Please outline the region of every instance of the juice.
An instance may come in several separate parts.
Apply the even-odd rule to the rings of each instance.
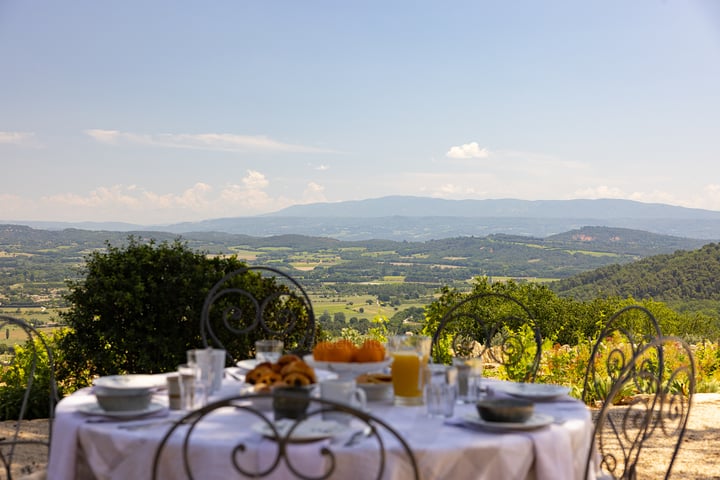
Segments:
[[[393,360],[391,369],[395,403],[399,405],[423,405],[423,392],[425,371],[429,356],[431,338],[426,336],[396,335],[388,338],[387,349]]]

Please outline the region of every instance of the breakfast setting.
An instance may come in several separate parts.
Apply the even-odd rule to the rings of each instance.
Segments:
[[[475,464],[483,459],[482,470],[490,474],[503,468],[495,461],[506,456],[543,479],[542,472],[551,464],[552,478],[575,478],[582,465],[572,458],[589,448],[590,415],[582,403],[568,396],[566,387],[512,382],[482,377],[482,369],[477,359],[456,359],[450,366],[431,362],[431,338],[418,335],[395,335],[382,342],[369,338],[358,345],[346,339],[318,342],[309,354],[301,355],[286,351],[281,340],[258,339],[255,356],[226,367],[227,355],[220,349],[192,349],[178,371],[152,375],[116,375],[97,378],[92,387],[62,400],[57,417],[67,441],[53,453],[51,465],[69,472],[86,469],[113,472],[108,478],[133,478],[142,466],[162,474],[156,478],[174,478],[178,468],[171,460],[177,439],[190,434],[194,445],[208,455],[205,460],[196,460],[192,470],[227,468],[227,460],[218,460],[219,452],[226,452],[235,444],[243,445],[243,461],[257,469],[275,461],[284,465],[268,476],[284,479],[290,467],[321,475],[332,469],[337,475],[358,468],[367,469],[366,458],[382,459],[386,451],[411,451],[409,465],[437,479],[439,475],[467,473],[467,462],[458,462],[457,455]],[[342,465],[317,461],[319,449],[325,448],[344,460]],[[86,453],[83,464],[75,463],[77,441]],[[133,452],[133,462],[116,462],[129,451]],[[148,444],[138,448],[136,440],[140,434]],[[541,451],[546,462],[532,460]],[[219,441],[230,435],[232,442]]]

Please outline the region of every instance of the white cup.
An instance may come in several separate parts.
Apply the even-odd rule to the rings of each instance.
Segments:
[[[334,379],[319,382],[320,392],[320,398],[351,406],[357,409],[364,410],[367,404],[367,400],[365,391],[357,386],[355,379]],[[351,419],[349,415],[338,412],[325,412],[322,417],[327,420],[334,420],[340,423],[349,423]]]

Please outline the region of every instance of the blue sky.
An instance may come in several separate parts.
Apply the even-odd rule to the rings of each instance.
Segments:
[[[460,199],[516,198],[527,199],[622,198],[720,211],[720,2],[713,0],[322,1],[40,0],[1,0],[0,17],[0,221],[123,221],[147,225],[267,213],[293,204],[410,195]]]

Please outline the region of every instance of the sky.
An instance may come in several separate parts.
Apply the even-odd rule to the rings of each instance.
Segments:
[[[453,199],[491,199],[560,200],[584,198],[619,198],[720,211],[720,2],[713,0],[491,0],[283,0],[151,0],[0,0],[0,221],[112,221],[151,225],[270,213],[291,205],[407,195]]]

